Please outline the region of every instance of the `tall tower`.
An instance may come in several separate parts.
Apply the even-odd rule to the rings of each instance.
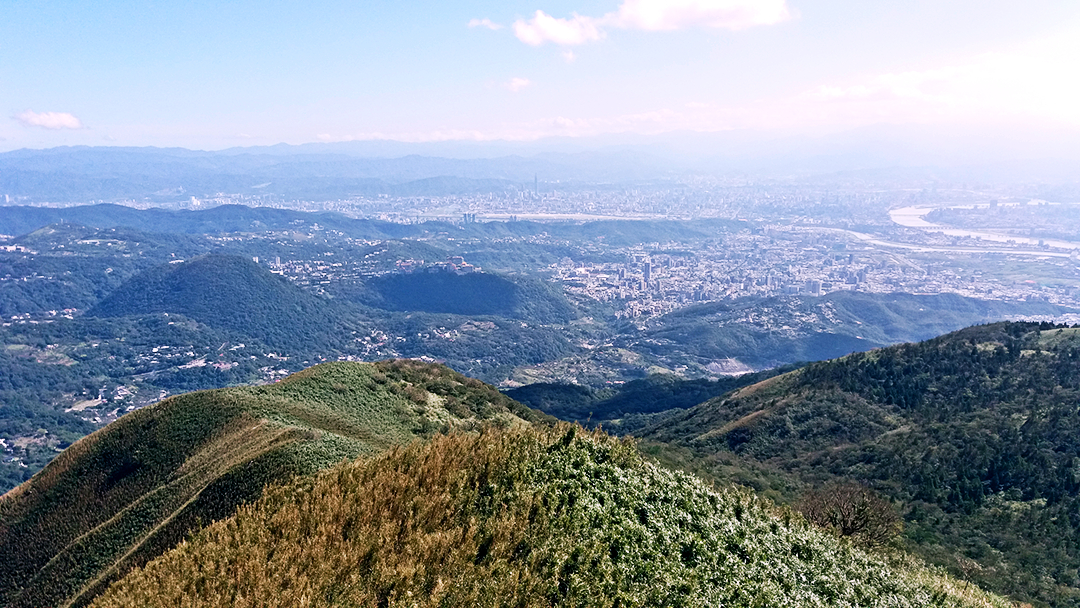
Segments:
[[[534,192],[537,197],[539,196],[538,187],[538,174],[534,174]]]

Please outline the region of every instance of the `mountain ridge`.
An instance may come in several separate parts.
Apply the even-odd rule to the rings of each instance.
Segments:
[[[392,451],[370,460],[345,463],[320,475],[275,490],[120,581],[94,602],[95,607],[251,604],[266,606],[308,605],[447,606],[749,606],[772,605],[1008,606],[1005,601],[929,571],[915,563],[868,554],[806,524],[801,518],[738,490],[713,490],[689,475],[670,472],[644,461],[630,444],[564,424],[546,431],[525,428],[450,435]]]
[[[1080,556],[1076,549],[1080,529],[1072,514],[1080,503],[1080,478],[1074,473],[1080,454],[1076,403],[1080,400],[1080,329],[1044,323],[999,323],[968,328],[920,343],[891,346],[810,365],[689,408],[663,415],[641,433],[662,456],[668,444],[686,452],[667,456],[715,478],[746,484],[788,503],[797,501],[799,492],[833,479],[868,484],[905,508],[905,545],[914,552],[994,590],[1043,606],[1073,606],[1080,600],[1080,581],[1075,575]]]
[[[457,426],[468,428],[483,419],[506,425],[548,420],[479,382],[456,374],[445,367],[404,360],[376,364],[330,363],[310,368],[271,385],[210,390],[177,396],[129,414],[72,445],[34,477],[0,499],[0,553],[22,557],[0,563],[0,603],[8,606],[83,605],[129,568],[146,562],[183,539],[188,531],[230,514],[239,504],[257,498],[265,485],[313,472],[361,454],[370,454]]]

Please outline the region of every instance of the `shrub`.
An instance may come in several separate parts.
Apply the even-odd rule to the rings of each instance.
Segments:
[[[902,530],[902,521],[891,504],[871,489],[856,483],[847,482],[830,484],[805,494],[798,504],[798,508],[808,520],[841,536],[849,538],[863,547],[874,548],[888,545]]]

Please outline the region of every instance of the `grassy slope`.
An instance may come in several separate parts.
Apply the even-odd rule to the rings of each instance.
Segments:
[[[0,606],[62,605],[91,598],[119,573],[147,561],[177,543],[191,529],[231,513],[239,503],[259,496],[265,484],[324,468],[345,458],[369,454],[456,426],[471,425],[481,419],[513,424],[539,416],[485,385],[442,367],[406,361],[371,364],[333,363],[316,366],[273,385],[222,389],[181,395],[133,413],[74,444],[29,481],[0,499],[0,554],[20,558],[0,560]]]
[[[670,415],[642,434],[655,442],[652,452],[712,477],[746,482],[779,498],[792,501],[802,489],[838,477],[871,484],[905,507],[907,542],[915,552],[991,588],[1040,605],[1080,606],[1080,518],[1080,428],[1076,405],[1080,398],[1080,330],[1043,328],[1036,324],[1003,323],[970,328],[922,343],[897,346],[812,365]]]
[[[643,461],[632,445],[566,425],[544,431],[528,429],[449,435],[339,467],[276,489],[112,586],[93,606],[101,608],[173,606],[785,606],[1008,606],[1006,602],[911,564],[864,553],[742,490],[712,491],[693,476],[666,471]]]

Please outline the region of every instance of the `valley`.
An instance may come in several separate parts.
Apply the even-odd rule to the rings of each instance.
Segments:
[[[439,362],[505,389],[540,382],[576,383],[599,391],[656,374],[713,379],[930,337],[976,323],[1005,319],[1070,319],[1077,301],[1070,290],[1016,280],[1009,272],[1038,270],[1072,285],[1069,270],[1051,259],[1041,263],[1000,260],[1001,269],[975,270],[960,257],[928,262],[868,248],[825,231],[780,229],[769,223],[726,221],[610,221],[546,224],[529,222],[392,224],[331,214],[233,206],[182,212],[99,205],[58,209],[7,207],[0,220],[2,230],[31,230],[8,240],[0,254],[0,407],[11,413],[2,417],[2,488],[22,482],[77,437],[165,396],[205,388],[271,382],[324,360],[370,361],[400,357]]]
[[[688,602],[722,600],[737,606],[795,596],[810,604],[844,599],[859,606],[888,596],[895,605],[1010,606],[961,579],[1035,605],[1070,606],[1075,602],[1076,529],[1070,523],[1076,497],[1075,399],[1080,332],[1048,323],[998,323],[810,365],[718,380],[687,381],[660,375],[599,392],[575,385],[534,385],[509,392],[515,399],[558,415],[641,437],[630,441],[561,422],[443,366],[407,360],[373,363],[327,362],[270,385],[195,392],[137,410],[73,446],[35,478],[0,500],[0,546],[28,557],[5,565],[0,598],[12,606],[57,602],[101,606],[167,605],[244,596],[290,598],[299,589],[362,601],[401,601],[408,592],[452,602],[489,602],[498,597],[616,597],[648,605],[673,592]],[[871,550],[811,526],[793,509],[810,490],[842,481],[865,483],[903,518],[902,534]],[[218,576],[243,560],[256,560],[276,575]],[[331,555],[318,575],[290,572],[288,564],[311,562]],[[429,563],[445,564],[463,584],[443,587]],[[390,524],[400,546],[379,541]],[[1037,385],[1055,385],[1055,391],[1031,392]],[[524,567],[537,578],[512,575]],[[461,533],[459,521],[476,522]]]
[[[101,513],[123,513],[116,529],[89,518],[4,575],[8,603],[30,606],[64,597],[84,606],[128,572],[171,550],[179,538],[258,500],[264,485],[315,472],[443,434],[553,425],[556,418],[636,439],[642,458],[793,509],[809,491],[828,483],[859,482],[885,498],[905,524],[888,551],[914,555],[940,571],[1037,606],[1069,606],[1080,595],[1074,526],[1065,523],[1075,498],[1068,408],[1075,389],[1073,292],[1015,280],[1031,268],[1063,277],[1058,259],[1004,258],[976,266],[963,255],[916,261],[826,232],[780,230],[761,224],[663,222],[391,224],[333,216],[239,208],[179,214],[172,232],[54,222],[13,238],[0,254],[2,323],[0,361],[2,477],[11,527],[0,529],[0,541],[20,548],[43,533],[28,509],[83,522],[54,510],[67,503],[81,513],[88,495],[102,499]],[[72,208],[86,219],[124,217],[162,228],[161,213],[104,208]],[[139,458],[112,473],[97,468],[123,464],[142,449],[176,454],[159,462]],[[112,437],[159,442],[152,448],[112,447],[95,429]],[[41,483],[59,483],[41,504],[17,497]],[[233,217],[235,231],[210,230],[200,216]],[[915,573],[945,597],[959,592],[952,583]],[[72,539],[138,538],[131,545],[103,539],[106,553]],[[57,480],[59,474],[97,484],[93,490]],[[240,470],[260,482],[234,488]],[[126,520],[150,522],[154,530],[129,528]],[[199,419],[206,431],[183,430]]]

